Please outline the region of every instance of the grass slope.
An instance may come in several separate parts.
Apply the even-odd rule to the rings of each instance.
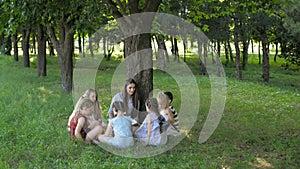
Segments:
[[[207,116],[210,104],[210,83],[209,78],[198,75],[198,68],[196,59],[188,58],[188,64],[194,73],[198,84],[201,98],[201,104],[196,122],[183,141],[171,150],[156,156],[138,159],[118,156],[106,151],[96,145],[86,145],[82,142],[72,143],[66,130],[67,119],[73,107],[72,94],[63,92],[60,87],[60,73],[57,64],[57,58],[48,57],[48,77],[38,78],[34,61],[31,68],[24,68],[21,63],[14,62],[12,57],[0,55],[0,78],[1,82],[0,89],[0,131],[0,168],[136,168],[277,168],[299,168],[300,161],[299,148],[300,126],[299,122],[300,116],[300,72],[281,69],[280,64],[272,63],[270,84],[261,81],[261,65],[252,64],[250,56],[250,63],[244,73],[244,81],[235,80],[234,64],[230,64],[225,68],[227,76],[227,94],[225,111],[218,127],[208,141],[202,144],[198,143],[199,134]],[[119,64],[120,60],[104,61],[103,59],[96,78],[96,87],[99,92],[101,104],[106,113],[111,100],[110,84],[115,67]],[[164,73],[155,71],[154,84],[164,90],[170,89],[175,95],[174,105],[179,107],[180,101],[178,87],[172,78]]]

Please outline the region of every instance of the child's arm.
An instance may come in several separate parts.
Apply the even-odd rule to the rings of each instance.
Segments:
[[[174,115],[168,107],[168,111],[167,109],[168,113],[168,121],[166,121],[170,124],[173,124],[175,122],[174,117]]]
[[[148,130],[146,144],[147,146],[149,144],[151,135],[152,121],[150,117],[148,119]]]
[[[76,125],[75,132],[75,137],[80,138],[82,138],[81,133],[80,133],[82,129],[85,122],[85,119],[82,117],[81,116],[78,120],[77,127]]]

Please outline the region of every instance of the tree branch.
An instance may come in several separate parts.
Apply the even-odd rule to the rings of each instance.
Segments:
[[[139,13],[138,4],[139,4],[139,0],[128,0],[128,6],[130,10],[131,15],[132,14]]]
[[[59,43],[55,34],[55,32],[54,27],[52,27],[49,25],[47,25],[47,31],[50,38],[55,47],[57,48],[58,45],[59,47]]]
[[[119,10],[118,11],[117,4],[115,3],[111,0],[105,0],[105,1],[112,9],[112,13],[115,19],[117,19],[123,17],[123,16]]]
[[[155,12],[157,11],[160,4],[161,4],[162,0],[147,0],[146,4],[143,9],[143,12]]]

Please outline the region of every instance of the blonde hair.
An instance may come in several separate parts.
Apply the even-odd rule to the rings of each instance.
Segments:
[[[161,103],[158,105],[160,109],[165,109],[168,101],[168,99],[167,95],[163,92],[159,92],[157,96],[157,99],[159,99]]]

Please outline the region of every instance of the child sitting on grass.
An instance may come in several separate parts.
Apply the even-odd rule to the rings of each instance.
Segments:
[[[126,148],[131,146],[135,143],[132,136],[132,132],[131,125],[134,121],[131,117],[125,116],[124,117],[125,108],[124,103],[120,101],[115,101],[112,106],[113,111],[118,115],[115,118],[111,119],[107,127],[106,131],[104,135],[101,135],[97,138],[101,141],[99,142],[104,142],[110,145],[120,148]],[[114,137],[110,136],[112,132],[114,133]]]
[[[157,98],[160,110],[160,115],[164,117],[161,119],[162,131],[162,132],[167,131],[167,135],[172,135],[176,136],[179,134],[179,130],[178,125],[179,127],[179,122],[178,115],[175,109],[171,104],[173,100],[173,96],[171,92],[159,92]]]
[[[161,141],[160,128],[158,116],[159,116],[158,105],[157,101],[155,98],[151,98],[146,100],[146,109],[148,113],[145,119],[139,128],[135,131],[135,135],[137,139],[137,140],[141,141],[147,145],[151,145],[155,146],[159,145]]]
[[[94,102],[93,102],[89,99],[83,99],[79,104],[79,111],[76,112],[75,116],[71,119],[70,124],[70,135],[71,137],[80,138],[84,139],[86,143],[91,143],[92,141],[96,144],[100,142],[97,141],[98,136],[102,133],[103,129],[101,125],[99,123],[95,123],[95,120],[90,118],[93,113],[94,109]]]

